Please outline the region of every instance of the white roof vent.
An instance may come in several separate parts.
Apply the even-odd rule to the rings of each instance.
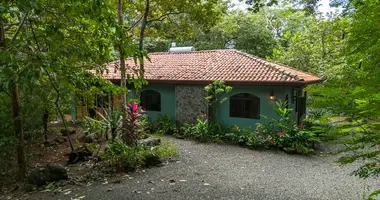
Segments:
[[[190,52],[195,51],[195,48],[192,46],[188,46],[190,47],[174,47],[170,48],[169,52],[181,53],[182,52]]]

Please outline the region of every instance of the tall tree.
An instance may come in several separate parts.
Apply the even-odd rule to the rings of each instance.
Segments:
[[[273,60],[292,66],[305,71],[311,72],[326,78],[334,74],[334,68],[344,63],[341,53],[345,46],[344,34],[348,31],[349,19],[340,17],[328,19],[318,19],[313,16],[311,17],[307,17],[301,29],[297,28],[295,30],[289,29],[285,29],[286,31],[280,38],[280,43],[274,50]]]
[[[27,116],[22,116],[20,110],[29,105],[19,97],[19,88],[26,94],[26,89],[48,80],[53,86],[56,92],[56,106],[60,103],[63,95],[67,95],[75,86],[75,81],[81,80],[83,73],[87,70],[98,68],[110,58],[110,40],[113,33],[112,28],[115,21],[111,16],[115,16],[110,8],[110,4],[106,1],[89,1],[84,4],[80,1],[71,1],[45,0],[33,1],[21,0],[19,1],[1,1],[0,6],[0,24],[1,34],[0,69],[2,76],[2,84],[7,86],[10,93],[13,113],[14,131],[18,138],[18,160],[20,177],[24,177],[26,172],[26,162],[23,150],[24,146],[23,129],[27,129],[22,123]],[[66,120],[62,116],[63,123]]]
[[[374,0],[367,0],[354,4],[355,9],[347,15],[351,20],[350,26],[345,36],[348,45],[343,49],[342,57],[345,63],[334,67],[334,76],[330,77],[324,84],[310,88],[309,90],[314,97],[312,105],[317,108],[327,110],[328,115],[324,116],[321,121],[337,116],[343,118],[344,122],[325,130],[324,137],[338,139],[339,143],[345,144],[346,148],[340,151],[344,154],[339,161],[344,164],[351,163],[358,160],[365,160],[364,165],[352,173],[362,178],[368,178],[372,177],[377,178],[380,172],[380,163],[378,158],[380,154],[378,146],[380,143],[380,124],[378,119],[380,118],[380,90],[376,86],[380,84],[380,40],[380,25],[379,21],[380,17],[380,5],[378,1]],[[380,190],[369,195],[369,199],[374,199],[374,197],[380,194]]]
[[[255,55],[261,57],[266,57],[271,55],[272,51],[276,44],[276,41],[273,33],[266,27],[264,15],[260,14],[255,14],[233,11],[223,17],[220,22],[213,27],[208,32],[198,29],[198,35],[189,40],[183,42],[183,44],[193,44],[198,50],[217,49],[223,49],[229,46]]]

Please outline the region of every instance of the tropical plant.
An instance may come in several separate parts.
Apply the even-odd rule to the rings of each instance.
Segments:
[[[115,140],[110,143],[108,147],[103,156],[103,157],[110,165],[118,167],[124,169],[128,170],[132,170],[146,165],[146,159],[151,156],[157,156],[160,160],[164,160],[177,159],[179,154],[175,145],[165,141],[159,144],[158,146],[150,147],[143,145],[128,146],[120,140]]]
[[[234,142],[240,144],[245,144],[249,145],[248,141],[253,131],[251,128],[240,128],[239,126],[235,125],[235,126],[223,136],[223,140]]]
[[[92,139],[98,139],[102,138],[105,132],[105,127],[103,121],[98,120],[90,118],[91,117],[86,117],[82,120],[81,124],[82,132]]]
[[[274,111],[278,117],[270,120],[264,116],[262,117],[268,122],[264,123],[257,123],[256,133],[253,133],[248,143],[252,145],[260,144],[269,147],[273,147],[285,149],[286,148],[290,148],[296,152],[301,153],[309,153],[313,152],[313,148],[316,141],[314,133],[311,131],[305,130],[302,124],[299,126],[290,118],[291,114],[291,109],[287,109],[286,102],[277,101]]]
[[[206,115],[198,116],[195,124],[191,124],[185,123],[183,127],[182,128],[182,132],[184,137],[192,138],[202,142],[210,142],[212,141],[217,142],[221,141],[221,135],[218,130],[218,126],[217,125],[213,123],[209,123],[207,118]]]
[[[126,145],[123,141],[117,140],[110,142],[108,149],[105,151],[104,156],[103,156],[105,160],[109,162],[110,165],[129,170],[132,170],[145,165],[145,159],[150,153],[144,146],[140,145],[130,146]]]
[[[129,139],[133,138],[133,146],[134,145],[141,134],[145,133],[145,121],[143,117],[143,112],[142,108],[135,103],[128,103],[126,113],[127,111],[127,118],[123,121],[127,124],[126,128],[128,133],[128,137]],[[132,141],[126,143],[131,146],[132,142],[131,144]],[[123,142],[127,139],[123,138]],[[125,138],[125,135],[121,136]]]
[[[122,121],[122,115],[121,111],[117,109],[107,108],[103,108],[103,113],[96,111],[97,115],[102,119],[98,120],[86,116],[82,123],[82,128],[84,129],[84,133],[86,133],[92,137],[103,138],[103,134],[107,140],[110,138],[113,140],[119,138],[121,133]]]
[[[228,93],[232,90],[232,86],[227,86],[224,81],[216,80],[211,84],[207,85],[204,89],[207,93],[207,95],[205,99],[211,108],[210,118],[211,120],[210,121],[214,123],[218,123],[218,117],[217,119],[218,113],[218,106],[224,102],[227,98],[225,97],[227,93]]]
[[[171,118],[168,114],[164,115],[161,115],[161,114],[157,116],[154,121],[151,122],[150,129],[151,129],[151,133],[155,133],[163,135],[164,134],[171,134],[169,135],[175,134],[177,130],[176,125],[172,122]]]

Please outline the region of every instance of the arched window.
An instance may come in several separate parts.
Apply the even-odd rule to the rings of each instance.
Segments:
[[[246,93],[239,93],[241,94],[237,94],[230,97],[230,117],[243,118],[260,119],[260,98],[254,95]]]
[[[141,95],[140,99],[142,108],[146,110],[147,111],[161,111],[161,97],[160,93],[153,90],[145,90],[141,92]]]

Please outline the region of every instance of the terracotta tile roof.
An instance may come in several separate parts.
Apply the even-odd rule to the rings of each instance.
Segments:
[[[212,50],[208,51],[199,51],[176,53],[163,52],[159,53],[153,53],[149,54],[151,62],[145,59],[145,79],[151,82],[174,83],[207,83],[213,80],[222,80],[227,83],[246,84],[261,84],[284,85],[305,85],[320,82],[319,78],[313,75],[281,64],[275,63],[235,50]],[[106,71],[101,74],[102,77],[111,80],[120,80],[119,61],[106,63]],[[128,59],[126,62],[128,74],[133,74],[134,69],[138,69],[134,63],[133,59]]]

